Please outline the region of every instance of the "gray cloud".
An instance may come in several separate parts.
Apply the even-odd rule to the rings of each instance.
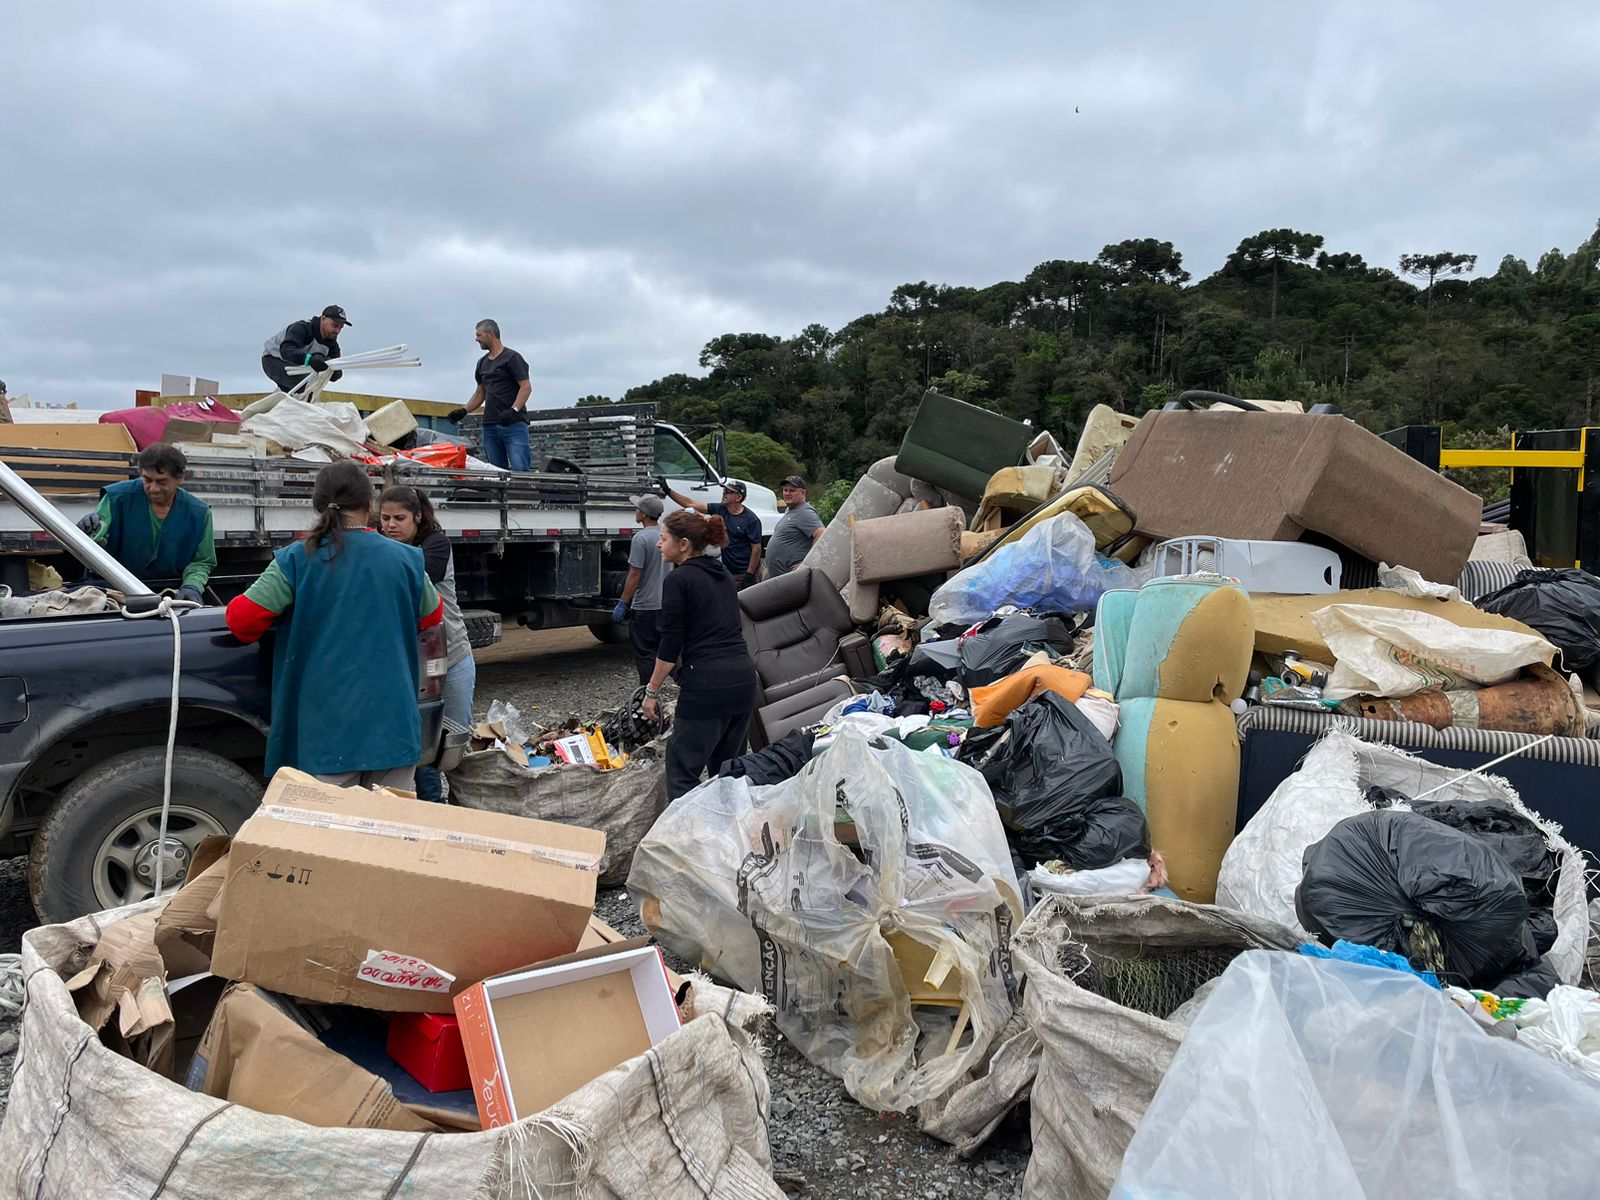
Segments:
[[[1449,248],[1497,258],[1575,245],[1594,225],[1600,157],[1594,78],[1600,19],[1591,6],[1456,4],[1235,5],[721,4],[276,3],[11,5],[0,21],[8,55],[0,132],[5,237],[0,237],[0,378],[40,398],[111,407],[169,370],[217,376],[229,390],[260,387],[259,344],[275,329],[332,301],[351,310],[353,349],[408,341],[425,359],[421,371],[364,373],[358,382],[374,391],[462,400],[470,389],[473,321],[492,314],[534,366],[537,399],[554,404],[690,370],[704,341],[733,329],[789,333],[814,320],[833,326],[881,306],[902,281],[989,284],[1053,257],[1092,257],[1105,242],[1146,235],[1174,240],[1197,276],[1215,269],[1242,235],[1290,224],[1386,264],[1404,251]]]

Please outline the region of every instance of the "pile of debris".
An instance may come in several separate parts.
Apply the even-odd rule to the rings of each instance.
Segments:
[[[774,1002],[779,1029],[868,1108],[916,1111],[923,1129],[970,1155],[1030,1095],[1034,1146],[1025,1195],[1238,1194],[1145,1162],[1123,1154],[1175,1070],[1190,1027],[1268,960],[1380,997],[1402,976],[1450,1022],[1466,1009],[1508,1034],[1523,1011],[1531,1047],[1591,1074],[1600,1070],[1600,996],[1579,989],[1590,939],[1582,853],[1491,767],[1572,781],[1574,793],[1540,790],[1539,805],[1594,830],[1576,794],[1593,794],[1600,753],[1592,672],[1600,658],[1600,580],[1579,571],[1532,571],[1520,534],[1483,523],[1477,498],[1338,414],[1171,409],[1135,420],[1097,409],[1070,459],[1051,435],[930,392],[898,455],[869,469],[799,569],[741,592],[746,637],[761,679],[750,753],[669,807],[638,848],[628,886],[647,927],[691,964]],[[1206,1153],[1237,1143],[1241,1172],[1257,1138],[1194,1121]],[[1271,735],[1299,738],[1294,754],[1252,754]],[[1449,1140],[1449,1122],[1417,1120],[1412,1136]],[[1441,744],[1466,760],[1446,769],[1425,756]],[[1559,1070],[1519,1050],[1518,1072]],[[1213,1090],[1191,1072],[1173,1088]]]
[[[284,771],[230,847],[213,846],[170,900],[28,934],[25,1056],[0,1146],[32,1194],[92,1194],[118,1169],[148,1194],[211,1194],[210,1169],[251,1167],[262,1191],[313,1174],[350,1193],[431,1195],[471,1178],[489,1194],[771,1196],[765,1077],[749,1031],[761,1015],[869,1110],[914,1111],[920,1128],[970,1156],[1023,1104],[1032,1126],[1025,1196],[1410,1196],[1425,1187],[1580,1195],[1593,1188],[1581,1135],[1600,1114],[1600,1020],[1583,848],[1598,847],[1600,581],[1580,571],[1534,571],[1517,532],[1485,523],[1478,499],[1338,414],[1173,407],[1136,420],[1097,408],[1071,456],[1048,433],[930,392],[896,457],[872,466],[800,566],[738,595],[759,685],[750,752],[668,805],[662,731],[632,702],[608,720],[536,724],[497,702],[451,782],[453,807],[327,789]],[[597,882],[625,880],[647,930],[704,976],[679,982],[656,945],[625,941],[591,917]],[[153,1113],[147,1143],[104,1154],[132,1100]]]

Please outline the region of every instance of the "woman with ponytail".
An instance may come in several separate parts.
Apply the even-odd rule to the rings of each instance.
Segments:
[[[269,778],[281,766],[293,767],[336,785],[383,786],[411,791],[415,766],[421,755],[417,630],[438,625],[443,619],[443,602],[426,572],[422,552],[369,529],[374,489],[363,467],[347,460],[324,467],[317,475],[311,500],[318,519],[308,535],[281,551],[245,593],[227,605],[228,628],[242,641],[253,642],[275,629],[270,727],[265,768]]]
[[[706,548],[727,546],[729,536],[722,518],[680,509],[661,522],[660,547],[662,558],[676,568],[663,581],[662,608],[663,630],[654,670],[646,689],[645,711],[652,719],[659,718],[659,688],[677,664],[680,693],[667,752],[667,791],[671,800],[695,788],[706,768],[714,776],[724,763],[744,753],[749,721],[757,693],[756,667],[744,642],[735,582],[718,557],[707,557]]]

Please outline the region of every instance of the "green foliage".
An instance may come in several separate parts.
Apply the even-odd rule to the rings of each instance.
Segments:
[[[1486,504],[1507,498],[1510,490],[1510,469],[1492,468],[1454,468],[1443,472],[1453,481],[1478,495]],[[1462,429],[1447,425],[1443,431],[1442,445],[1448,449],[1507,450],[1512,448],[1512,431],[1506,427],[1491,430],[1477,429]]]
[[[576,400],[576,407],[594,407],[609,406],[615,403],[610,397],[593,394],[588,394]]]
[[[726,436],[729,472],[732,476],[759,483],[775,490],[780,480],[791,474],[803,474],[802,466],[793,450],[765,434],[728,430]],[[707,434],[695,443],[710,461],[715,462],[713,435]]]
[[[838,479],[829,484],[818,493],[810,493],[812,505],[824,523],[830,523],[853,489],[855,481],[844,479]]]
[[[1228,376],[1225,392],[1241,399],[1258,399],[1301,402],[1306,408],[1320,402],[1337,402],[1338,398],[1335,387],[1315,380],[1296,362],[1293,352],[1282,346],[1270,346],[1259,353],[1249,371]]]
[[[812,481],[855,480],[874,460],[894,454],[928,386],[1051,430],[1069,448],[1094,404],[1140,413],[1190,388],[1230,391],[1248,398],[1336,401],[1355,419],[1378,432],[1406,423],[1449,423],[1455,437],[1518,428],[1558,428],[1600,415],[1600,228],[1586,231],[1576,248],[1549,250],[1533,264],[1505,255],[1492,274],[1475,275],[1477,256],[1452,250],[1404,255],[1393,269],[1373,266],[1353,249],[1328,250],[1316,233],[1280,228],[1245,237],[1216,274],[1192,282],[1173,243],[1144,237],[1104,246],[1091,258],[1042,261],[1022,278],[976,287],[907,281],[888,294],[884,307],[831,329],[814,323],[789,336],[734,331],[711,338],[700,353],[700,374],[675,373],[627,391],[623,402],[654,402],[665,422],[727,426],[735,471],[769,484],[797,468]]]

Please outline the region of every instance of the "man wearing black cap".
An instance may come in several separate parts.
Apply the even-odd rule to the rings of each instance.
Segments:
[[[737,588],[742,590],[757,579],[762,550],[762,525],[759,516],[744,506],[748,486],[735,478],[723,481],[723,502],[708,504],[674,492],[663,476],[657,481],[667,496],[683,507],[722,517],[729,536],[729,542],[721,554],[723,565],[733,578]]]
[[[337,359],[341,354],[338,338],[343,328],[352,324],[341,306],[329,305],[317,316],[292,323],[265,342],[261,368],[280,391],[289,392],[303,377],[290,376],[287,369],[292,366],[305,366],[314,371],[326,371],[328,359]],[[336,381],[342,377],[342,371],[334,370],[329,381]]]
[[[812,546],[823,534],[824,526],[814,508],[808,503],[806,481],[798,475],[791,475],[781,482],[781,493],[785,508],[770,541],[767,557],[767,578],[788,573],[801,563]]]

